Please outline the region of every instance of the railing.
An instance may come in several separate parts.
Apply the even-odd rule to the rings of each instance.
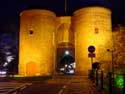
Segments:
[[[125,74],[121,74],[109,72],[108,73],[98,70],[89,70],[89,77],[92,81],[92,82],[96,84],[97,87],[99,87],[99,89],[108,93],[109,94],[125,94]]]

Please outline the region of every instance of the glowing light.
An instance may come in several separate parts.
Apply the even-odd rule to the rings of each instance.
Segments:
[[[4,75],[8,72],[4,71],[0,71],[1,76],[2,75]]]
[[[7,55],[6,60],[8,63],[12,61],[14,58],[13,56],[8,56]]]
[[[66,67],[69,65],[65,64],[65,68]]]
[[[66,55],[69,55],[69,51],[67,49],[65,52]]]
[[[7,52],[4,54],[9,55],[11,54],[11,52]]]
[[[64,71],[64,68],[60,68],[60,71]]]
[[[74,67],[72,68],[76,68],[76,63],[74,63],[76,62],[69,64]]]
[[[69,72],[70,74],[74,74],[75,71],[70,69]]]
[[[3,65],[4,67],[8,65],[8,63],[6,61]]]
[[[117,88],[118,87],[119,88],[123,88],[124,86],[124,79],[123,75],[117,75],[115,80]]]

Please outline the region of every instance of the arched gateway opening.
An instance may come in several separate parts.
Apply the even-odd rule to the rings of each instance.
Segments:
[[[57,55],[56,59],[57,57],[56,70],[58,74],[61,74],[71,75],[75,74],[75,51],[74,47],[68,44],[66,47],[66,44],[68,43],[63,43],[59,45],[58,46],[57,51]]]

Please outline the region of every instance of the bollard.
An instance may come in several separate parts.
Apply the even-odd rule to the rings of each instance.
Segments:
[[[96,70],[96,86],[98,86],[98,70]]]
[[[94,73],[95,75],[93,68],[91,71],[91,77],[93,84],[95,81]]]
[[[114,77],[114,73],[113,71],[111,78],[112,76],[112,90],[116,90],[114,88],[114,82],[115,84]]]
[[[88,78],[91,79],[91,70],[88,70]]]
[[[113,73],[109,72],[109,94],[112,94],[112,74]]]
[[[103,71],[101,71],[101,89],[105,89],[103,87]]]
[[[123,90],[123,94],[125,94],[125,74],[123,74],[124,78],[124,85]]]

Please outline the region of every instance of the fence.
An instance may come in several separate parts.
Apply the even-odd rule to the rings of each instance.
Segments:
[[[125,74],[121,74],[109,72],[108,73],[98,70],[90,70],[89,73],[89,77],[92,81],[92,82],[96,84],[96,86],[100,88],[102,90],[109,94],[125,94]]]

